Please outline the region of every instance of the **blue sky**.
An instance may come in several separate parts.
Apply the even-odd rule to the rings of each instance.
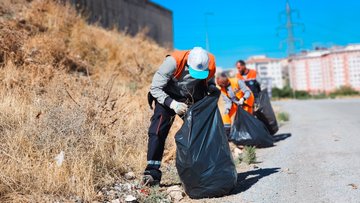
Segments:
[[[285,22],[285,18],[279,19],[279,13],[285,9],[286,0],[188,0],[151,0],[173,11],[174,29],[174,47],[177,49],[190,49],[194,46],[199,46],[206,47],[205,16],[207,16],[208,24],[208,31],[210,50],[216,57],[217,66],[225,68],[229,68],[234,67],[235,60],[242,59],[246,59],[250,56],[254,55],[265,54],[270,57],[274,57],[278,58],[286,56],[286,45],[281,49],[279,43],[286,38],[286,30],[281,31],[279,36],[276,35],[278,26]],[[323,46],[327,47],[335,45],[346,45],[352,43],[360,43],[360,0],[289,0],[291,7],[299,11],[300,17],[295,14],[293,16],[293,21],[305,24],[305,31],[300,27],[294,29],[295,37],[303,39],[303,44],[297,44],[297,51],[307,49],[311,49],[315,46]],[[204,15],[210,11],[213,15]]]

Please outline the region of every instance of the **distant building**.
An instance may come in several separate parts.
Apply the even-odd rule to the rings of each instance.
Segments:
[[[268,58],[264,55],[260,55],[256,56],[253,56],[249,58],[246,62],[248,68],[251,69],[255,69],[257,72],[262,84],[267,87],[270,88],[276,87],[281,89],[285,86],[287,77],[288,76],[287,71],[287,60],[285,59],[280,59]]]
[[[106,28],[117,28],[131,35],[135,35],[144,28],[148,29],[147,36],[151,38],[159,44],[169,48],[173,48],[173,23],[172,12],[148,0],[66,0],[75,5],[77,10],[83,12],[87,16],[90,23],[97,23]]]
[[[294,90],[303,90],[311,93],[330,92],[342,86],[350,86],[360,92],[360,45],[350,45],[345,47],[335,47],[328,49],[322,49],[306,52],[296,55],[290,60],[289,65],[290,84]]]
[[[218,76],[223,73],[225,73],[227,76],[233,78],[231,77],[236,77],[237,70],[233,68],[229,69],[224,69],[221,67],[216,67],[216,76]]]

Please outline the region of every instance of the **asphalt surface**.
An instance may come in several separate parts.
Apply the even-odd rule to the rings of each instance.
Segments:
[[[206,202],[286,202],[347,202],[360,202],[360,99],[344,99],[342,100],[316,100],[298,101],[300,100],[276,102],[273,105],[290,114],[290,121],[282,126],[276,136],[277,140],[274,147],[262,149],[257,149],[258,168],[239,173],[239,184],[234,194],[226,197],[208,200]]]

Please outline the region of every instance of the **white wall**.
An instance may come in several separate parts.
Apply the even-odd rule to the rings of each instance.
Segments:
[[[281,62],[279,61],[268,61],[270,62],[266,62],[253,64],[251,65],[255,66],[258,73],[260,77],[271,78],[272,80],[272,87],[283,88],[285,84],[284,79],[283,72],[283,68],[284,68]]]

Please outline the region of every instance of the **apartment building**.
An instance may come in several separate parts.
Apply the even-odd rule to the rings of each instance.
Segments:
[[[287,59],[282,59],[268,58],[264,55],[260,55],[258,56],[253,56],[249,58],[246,62],[249,69],[254,69],[256,70],[261,81],[264,84],[269,88],[275,87],[279,88],[283,88],[286,84],[287,74]]]
[[[344,47],[333,47],[329,49],[325,49],[315,50],[307,52],[303,52],[290,59],[289,66],[290,83],[293,89],[306,91],[312,93],[329,92],[333,91],[342,86],[350,86],[359,91],[360,89],[360,45],[351,45]]]

